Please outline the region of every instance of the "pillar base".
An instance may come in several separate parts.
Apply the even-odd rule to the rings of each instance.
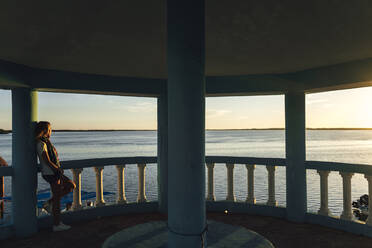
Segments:
[[[278,206],[278,203],[275,199],[274,201],[270,200],[267,202],[268,207],[269,206],[274,206],[274,207]]]
[[[127,204],[127,200],[125,199],[123,200],[117,200],[117,202],[116,203],[120,205],[121,204]]]
[[[206,236],[205,234],[200,236],[189,236],[179,235],[168,231],[168,235],[167,233],[168,238],[167,243],[162,247],[168,247],[173,248],[171,247],[180,248],[199,247],[207,247],[207,241]]]
[[[328,209],[320,209],[319,211],[318,209],[318,214],[321,215],[326,216],[330,216],[331,214],[330,210]]]
[[[208,196],[206,200],[207,201],[215,202],[216,200],[215,196]]]
[[[340,217],[340,219],[344,220],[348,220],[351,221],[353,217],[353,214],[351,213],[342,213]]]
[[[246,203],[251,204],[256,204],[256,198],[247,198],[246,201]]]
[[[162,221],[158,221],[154,222],[149,222],[124,229],[108,238],[101,247],[106,248],[133,247],[158,247],[167,247],[171,248],[175,247],[179,248],[202,247],[201,238],[200,236],[183,236],[171,233],[168,231],[166,222]],[[207,247],[206,241],[213,246],[212,247],[248,247],[252,248],[256,247],[265,248],[274,248],[274,246],[266,239],[262,236],[245,228],[208,220],[208,230],[206,233],[207,238],[205,240],[204,247]]]
[[[95,205],[97,207],[101,207],[105,206],[105,202],[96,202]]]

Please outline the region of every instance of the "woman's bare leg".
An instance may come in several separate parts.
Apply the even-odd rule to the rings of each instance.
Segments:
[[[51,188],[53,196],[51,200],[52,200],[52,207],[53,221],[54,225],[59,225],[60,223],[60,209],[61,191],[61,183],[60,185],[61,180],[58,180],[56,183],[52,184],[51,183]]]

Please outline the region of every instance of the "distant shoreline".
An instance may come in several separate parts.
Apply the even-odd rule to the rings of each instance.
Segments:
[[[106,132],[127,131],[156,131],[156,129],[113,129],[107,130],[108,129],[99,130],[101,129],[83,130],[75,130],[65,129],[61,129],[59,130],[53,130],[53,132]],[[286,130],[283,128],[248,128],[246,129],[206,129],[206,131],[243,131],[245,130],[250,131],[271,130]],[[351,130],[372,130],[372,128],[306,128],[306,130],[346,130],[344,131]],[[0,134],[8,134],[12,132],[11,130],[6,130],[0,129]]]

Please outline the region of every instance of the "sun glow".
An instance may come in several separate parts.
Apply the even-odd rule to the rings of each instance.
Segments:
[[[316,128],[360,128],[372,128],[372,87],[364,87],[366,88],[361,88],[328,92],[312,94],[308,94],[306,97],[306,113],[307,127]]]

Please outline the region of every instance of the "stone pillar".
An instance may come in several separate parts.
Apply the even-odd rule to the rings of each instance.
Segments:
[[[208,192],[207,201],[215,201],[216,199],[214,193],[214,163],[208,163],[206,164],[208,171]]]
[[[96,202],[95,202],[97,207],[104,206],[105,204],[105,202],[103,196],[103,176],[102,174],[104,167],[94,167],[94,168],[96,175]]]
[[[318,214],[320,215],[329,216],[330,214],[330,212],[328,206],[328,176],[330,172],[328,171],[319,170],[317,171],[320,176],[320,182],[321,198],[320,209],[318,210]]]
[[[254,196],[254,170],[256,166],[253,164],[246,164],[247,172],[247,197],[246,202],[250,204],[255,204],[256,202],[256,200]]]
[[[270,165],[266,166],[268,173],[268,198],[267,205],[272,206],[277,206],[277,202],[275,198],[275,171],[276,167],[274,166],[268,166]]]
[[[343,185],[343,211],[340,217],[341,219],[346,220],[351,220],[353,215],[352,213],[352,209],[351,188],[351,179],[354,174],[353,173],[345,172],[340,172],[341,177],[342,175]]]
[[[305,218],[305,214],[307,210],[306,176],[305,160],[306,158],[305,141],[305,94],[302,92],[290,92],[285,95],[285,112],[286,134],[286,203],[287,219],[296,222],[303,222]]]
[[[207,246],[205,238],[206,222],[205,185],[205,75],[204,71],[205,55],[205,15],[204,0],[167,0],[167,52],[168,74],[168,182],[168,247],[172,248],[195,247]]]
[[[117,204],[124,204],[126,203],[125,188],[125,177],[124,173],[125,165],[116,165],[117,173],[118,171],[117,189]]]
[[[227,195],[226,200],[229,201],[235,202],[236,200],[236,198],[234,194],[234,175],[233,177],[234,164],[226,164],[227,170]]]
[[[366,180],[367,178],[368,184],[368,196],[369,194],[368,200],[369,202],[368,207],[369,205],[368,212],[368,219],[366,220],[366,224],[368,225],[372,225],[372,194],[372,175],[365,175]]]
[[[166,91],[158,97],[157,106],[157,111],[158,115],[157,122],[158,120],[157,132],[158,136],[157,158],[158,158],[157,165],[158,197],[159,208],[159,212],[166,214],[168,210],[168,111],[167,96]]]
[[[142,203],[140,202],[145,202],[147,201],[145,193],[145,172],[146,164],[138,164],[138,193],[137,202]]]
[[[81,174],[83,170],[82,168],[77,168],[75,169],[71,169],[73,176],[73,180],[76,186],[76,187],[73,191],[73,199],[72,208],[75,212],[75,210],[79,210],[82,208],[81,193]]]
[[[12,213],[13,223],[16,235],[22,237],[27,237],[37,232],[37,218],[36,214],[37,210],[36,206],[37,200],[36,194],[37,184],[37,169],[36,148],[34,134],[34,127],[37,121],[37,92],[26,88],[18,88],[12,90],[12,163],[13,170],[12,185]]]

